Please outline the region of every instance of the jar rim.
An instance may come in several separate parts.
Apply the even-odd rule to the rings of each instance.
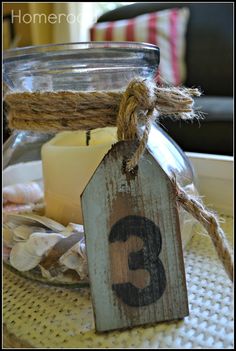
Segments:
[[[131,79],[138,76],[144,79],[153,79],[156,75],[160,60],[160,52],[159,48],[152,44],[135,42],[84,42],[61,44],[52,44],[11,49],[4,53],[3,62],[3,73],[5,86],[5,90],[18,91],[33,91],[50,90],[59,91],[74,90],[76,91],[81,90],[85,91],[92,90],[108,90],[123,89]]]
[[[148,50],[158,53],[160,52],[160,48],[155,45],[143,42],[121,41],[99,41],[93,42],[89,41],[87,42],[81,42],[63,43],[51,44],[32,46],[28,46],[17,48],[9,49],[4,51],[3,56],[3,60],[10,58],[18,57],[24,55],[39,53],[47,53],[56,51],[67,50],[65,49],[72,50],[95,49],[115,49]]]

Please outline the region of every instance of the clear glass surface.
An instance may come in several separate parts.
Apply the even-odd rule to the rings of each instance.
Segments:
[[[159,49],[153,45],[149,44],[122,42],[121,43],[103,42],[91,43],[86,43],[64,44],[15,49],[6,51],[4,57],[4,81],[9,89],[16,91],[37,91],[48,90],[52,91],[65,90],[78,90],[82,91],[95,90],[111,90],[124,88],[131,79],[138,76],[145,78],[151,78],[155,73],[158,67],[159,61]]]
[[[159,49],[153,45],[138,43],[121,42],[121,43],[98,42],[96,43],[83,43],[52,45],[9,50],[4,53],[3,67],[4,93],[21,92],[73,90],[77,91],[112,90],[123,90],[134,77],[141,77],[145,79],[153,79],[156,75],[159,63]],[[195,193],[196,189],[194,183],[194,172],[186,155],[158,124],[154,123],[149,136],[148,149],[155,157],[167,175],[172,176],[172,172],[176,173],[177,180],[188,192]],[[56,135],[52,133],[37,133],[30,131],[14,131],[3,147],[3,172],[5,176],[3,186],[13,185],[17,178],[14,169],[9,167],[21,165],[26,166],[34,162],[40,162],[42,145]],[[54,279],[48,280],[46,275],[42,277],[42,272],[37,265],[35,268],[20,273],[30,278],[54,284],[68,284],[75,286],[86,283],[87,279],[75,279],[71,280],[61,278],[61,280]],[[183,245],[186,246],[191,237],[192,228],[194,221],[185,211],[179,210]],[[8,247],[6,238],[4,261],[10,265],[9,257],[12,247]],[[14,182],[10,178],[14,172]],[[37,168],[41,166],[37,163]]]

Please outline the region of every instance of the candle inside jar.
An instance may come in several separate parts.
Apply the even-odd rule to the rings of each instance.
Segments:
[[[66,225],[70,222],[83,224],[80,196],[94,172],[105,155],[110,149],[113,143],[117,143],[116,128],[109,127],[96,129],[89,132],[83,131],[60,132],[48,142],[44,144],[41,151],[42,157],[43,173],[45,197],[46,216]]]

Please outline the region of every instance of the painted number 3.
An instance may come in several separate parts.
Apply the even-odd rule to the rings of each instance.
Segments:
[[[130,306],[136,307],[149,305],[157,301],[162,296],[166,286],[166,278],[164,268],[162,263],[158,256],[161,250],[162,240],[159,227],[150,220],[144,217],[136,216],[128,216],[121,219],[113,225],[109,237],[109,242],[111,243],[127,241],[130,237],[135,235],[142,239],[143,243],[143,246],[141,250],[134,252],[130,252],[128,258],[128,265],[127,269],[132,270],[144,269],[148,271],[150,276],[149,285],[142,288],[138,288],[129,282],[114,284],[112,284],[112,288],[120,299],[126,304]]]

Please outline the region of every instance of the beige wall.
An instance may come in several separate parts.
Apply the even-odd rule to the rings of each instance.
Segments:
[[[31,28],[31,32],[33,45],[49,44],[52,43],[53,39],[52,31],[53,29],[53,24],[46,22],[46,23],[42,21],[42,23],[32,23]],[[37,13],[38,14],[44,14],[47,16],[51,13],[53,12],[53,8],[54,4],[50,3],[29,3],[29,9],[31,14]]]
[[[14,29],[16,34],[18,38],[18,41],[17,46],[24,46],[31,45],[32,43],[30,24],[19,23],[18,21],[15,21],[13,25],[14,25]],[[22,14],[29,13],[29,4],[27,3],[4,3],[3,6],[3,14],[5,15],[13,13],[10,11],[14,11],[14,13],[18,13],[19,10],[21,10]],[[3,38],[8,36],[4,30],[4,26],[3,28]],[[6,42],[4,42],[4,46],[6,46]],[[5,25],[5,31],[6,29],[7,25],[6,27]]]
[[[36,3],[38,2],[20,3],[8,2],[3,4],[3,10],[4,14],[17,15],[21,14],[21,24],[19,18],[15,17],[13,23],[15,31],[16,37],[12,47],[16,47],[34,45],[40,45],[54,43],[85,41],[89,41],[88,29],[92,24],[95,12],[94,7],[94,3],[77,2],[57,3]],[[62,19],[56,21],[51,23],[48,17],[51,14],[58,17],[62,14],[67,15],[71,14],[78,16],[78,20],[74,22],[68,22],[62,15]],[[9,31],[8,26],[4,23],[3,28],[4,49],[9,48]],[[42,15],[41,20],[41,24],[38,16],[35,20],[30,23],[24,23],[23,18],[22,17],[26,14],[26,22],[30,22],[30,17]]]
[[[47,22],[47,23],[36,21],[36,23],[24,23],[15,18],[13,23],[16,36],[16,41],[15,46],[21,46],[36,45],[47,44],[52,43],[53,39],[52,31],[53,31],[52,27],[53,25]],[[19,15],[19,11],[21,11],[21,15],[28,14],[32,15],[36,13],[42,13],[47,15],[53,12],[53,3],[13,3],[7,2],[9,3],[3,3],[3,14],[13,14],[11,13]],[[9,47],[8,40],[8,29],[6,23],[3,27],[3,32],[4,48]]]

